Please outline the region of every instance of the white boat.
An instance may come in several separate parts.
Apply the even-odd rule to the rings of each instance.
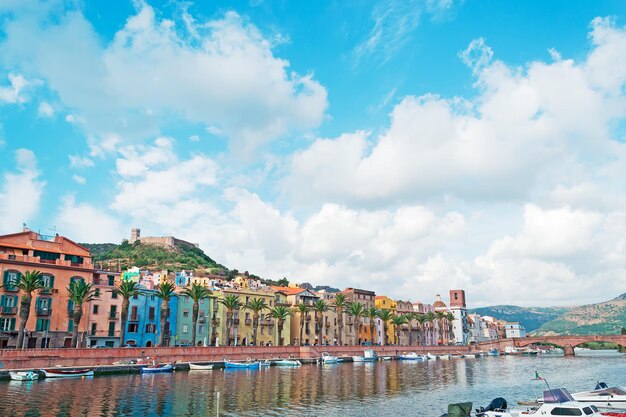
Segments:
[[[427,353],[426,357],[428,358],[426,359],[432,360],[436,360],[437,358],[437,356],[436,355],[432,355],[429,351],[429,353]]]
[[[9,372],[9,373],[11,380],[18,381],[29,381],[36,380],[39,378],[39,374],[33,371],[27,371],[23,372]]]
[[[94,375],[93,370],[89,369],[68,370],[58,369],[41,369],[42,372],[46,378],[56,378],[79,377],[89,377]]]
[[[174,368],[172,364],[156,364],[147,366],[141,368],[140,373],[143,374],[166,373],[173,372]]]
[[[478,356],[475,354],[464,354],[463,357],[468,358],[475,358]]]
[[[302,366],[302,364],[299,360],[287,359],[284,359],[276,361],[273,363],[277,366],[288,367],[298,367]]]
[[[599,417],[603,415],[599,412],[597,407],[576,401],[566,389],[560,388],[548,390],[544,392],[544,400],[541,405],[528,407],[524,409],[507,409],[507,402],[502,398],[498,398],[492,401],[490,405],[486,408],[481,408],[476,410],[476,417],[510,417],[539,416],[562,415],[576,416]]]
[[[272,365],[272,362],[270,360],[266,360],[264,361],[260,361],[260,364],[258,364],[262,367],[267,367]]]
[[[401,360],[419,361],[423,361],[427,358],[425,356],[419,355],[415,352],[410,352],[408,353],[404,353],[399,356],[400,361]]]
[[[337,363],[338,359],[337,357],[331,355],[327,352],[323,352],[321,358],[322,363],[325,364],[332,364]]]
[[[444,354],[439,356],[439,359],[444,360],[448,360],[452,359],[452,355],[450,354]]]
[[[606,409],[626,409],[626,387],[609,387],[605,382],[599,382],[596,386],[596,390],[573,393],[572,396],[576,401],[594,405],[599,408]]]
[[[389,361],[393,359],[389,356],[386,356],[378,358],[382,361]]]
[[[189,368],[190,370],[199,371],[203,371],[212,370],[214,365],[212,364],[196,364],[189,362]]]
[[[365,349],[364,351],[364,355],[362,356],[352,356],[353,362],[373,362],[377,360],[377,355],[374,351],[373,349]]]

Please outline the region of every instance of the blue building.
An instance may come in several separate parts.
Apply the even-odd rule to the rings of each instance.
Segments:
[[[160,325],[161,299],[155,296],[156,291],[152,290],[144,290],[144,294],[136,295],[130,299],[127,324],[124,344],[141,347],[150,347],[159,345],[160,335]],[[168,322],[165,330],[167,335],[164,345],[169,346],[175,337],[178,301],[176,295],[169,301],[169,311]]]

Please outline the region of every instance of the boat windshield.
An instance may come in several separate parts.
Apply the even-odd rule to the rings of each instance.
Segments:
[[[570,401],[574,401],[574,399],[568,391],[564,388],[559,388],[555,389],[544,391],[544,403],[561,403]]]

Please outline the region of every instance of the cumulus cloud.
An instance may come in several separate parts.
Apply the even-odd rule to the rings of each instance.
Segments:
[[[44,101],[39,104],[38,109],[38,113],[40,117],[48,118],[52,118],[54,115],[54,108],[47,102]]]
[[[77,123],[97,140],[115,133],[127,140],[134,137],[144,138],[158,133],[167,116],[219,129],[232,139],[232,149],[245,154],[291,130],[306,129],[317,126],[321,121],[327,105],[326,91],[310,74],[300,75],[290,70],[288,61],[273,56],[272,45],[256,27],[234,12],[227,12],[219,19],[204,21],[189,18],[179,21],[163,18],[148,4],[138,1],[137,10],[115,34],[112,40],[104,44],[80,10],[63,11],[42,4],[40,13],[15,13],[14,18],[4,20],[2,30],[5,35],[0,45],[0,51],[5,63],[21,62],[46,82],[48,87],[58,94],[63,103],[81,117],[65,118],[72,123]]]
[[[69,155],[68,157],[70,162],[70,166],[73,168],[77,168],[92,167],[95,165],[93,160],[87,157],[82,156],[78,155]]]
[[[74,195],[68,195],[63,197],[55,219],[55,223],[60,231],[66,236],[70,236],[73,240],[81,242],[119,242],[122,237],[126,235],[126,230],[122,226],[118,216],[110,213],[107,213],[105,209],[98,208],[86,203],[77,203]]]
[[[41,198],[45,184],[40,178],[40,174],[35,155],[31,150],[25,149],[18,149],[14,154],[17,172],[8,172],[4,174],[2,185],[0,189],[0,233],[13,233],[20,230],[22,223],[27,222],[34,217],[39,209]]]
[[[10,73],[8,77],[9,84],[4,86],[0,85],[0,103],[19,104],[27,102],[27,97],[23,93],[24,89],[30,84],[22,75]]]

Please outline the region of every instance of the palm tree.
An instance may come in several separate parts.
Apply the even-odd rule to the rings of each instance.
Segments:
[[[225,294],[223,298],[218,301],[223,304],[226,309],[226,329],[227,333],[226,338],[226,346],[230,345],[230,336],[233,324],[233,320],[234,312],[240,310],[242,306],[241,302],[238,296],[233,294]]]
[[[408,328],[408,343],[409,345],[413,345],[413,327],[412,329],[413,321],[416,319],[417,313],[413,312],[408,312],[410,313],[406,313],[403,315],[407,318]]]
[[[353,317],[354,321],[355,334],[354,343],[352,344],[357,344],[357,340],[360,327],[360,319],[363,315],[364,311],[364,305],[359,302],[350,302],[348,306],[347,314]]]
[[[387,309],[382,309],[378,311],[378,318],[382,319],[383,325],[383,331],[384,335],[383,339],[384,345],[388,345],[388,330],[389,322],[394,316],[393,312],[391,310]]]
[[[76,349],[78,346],[78,329],[83,313],[82,308],[83,304],[91,301],[97,298],[96,294],[96,290],[91,283],[87,283],[82,279],[77,279],[71,281],[67,289],[69,295],[69,299],[73,304],[73,328],[71,345]]]
[[[443,342],[444,338],[443,329],[443,320],[445,319],[446,313],[442,311],[438,311],[435,313],[436,317],[439,334],[439,339],[441,342],[441,344],[445,344]]]
[[[449,338],[448,343],[452,340],[456,339],[455,338],[453,332],[453,324],[455,317],[451,312],[447,312],[446,314],[446,318],[448,325],[448,334]]]
[[[376,307],[372,306],[370,307],[364,311],[363,316],[369,319],[370,339],[371,343],[374,344],[375,319],[378,317],[378,310]]]
[[[425,320],[428,325],[429,332],[431,336],[430,338],[431,342],[433,341],[434,337],[433,325],[436,317],[434,312],[433,311],[429,311],[426,315],[426,320]]]
[[[20,274],[17,281],[16,287],[24,293],[21,299],[19,313],[20,323],[16,348],[23,348],[26,346],[25,337],[25,329],[30,313],[33,292],[44,288],[42,280],[42,273],[38,271],[26,271],[23,275]]]
[[[243,306],[244,308],[253,311],[253,322],[252,320],[253,327],[253,344],[257,346],[257,336],[259,321],[260,313],[269,307],[265,304],[265,300],[261,298],[254,298],[247,303],[247,304]]]
[[[348,303],[345,294],[337,293],[333,302],[333,305],[337,313],[337,322],[339,331],[338,334],[338,343],[341,347],[342,343],[343,333],[343,314],[344,310],[348,307]]]
[[[192,314],[192,346],[196,346],[196,338],[197,324],[199,313],[199,304],[200,300],[208,299],[212,293],[209,289],[194,282],[190,288],[185,288],[181,293],[182,295],[190,297],[193,301]]]
[[[283,328],[285,322],[287,318],[293,314],[289,308],[285,306],[280,305],[272,308],[266,316],[269,319],[275,319],[277,322],[278,339],[277,346],[281,346],[284,344],[282,336]]]
[[[329,312],[329,307],[328,303],[324,300],[317,300],[313,306],[314,313],[317,326],[318,338],[317,336],[318,341],[318,345],[323,345],[322,339],[324,326],[324,313]]]
[[[418,323],[418,339],[419,345],[423,345],[425,344],[424,335],[424,324],[426,320],[426,316],[425,315],[421,313],[417,313],[415,317],[415,319]]]
[[[396,345],[400,345],[400,336],[402,328],[400,327],[404,324],[407,323],[407,317],[404,315],[393,315],[391,318],[391,322],[393,323],[394,327],[396,341]]]
[[[165,335],[166,325],[169,315],[169,302],[174,294],[175,285],[172,282],[165,281],[156,286],[156,292],[154,295],[160,299],[161,299],[160,324],[160,338],[159,345],[164,347],[165,339]]]
[[[122,297],[123,301],[121,307],[121,322],[120,345],[123,346],[125,341],[125,337],[129,306],[131,297],[141,294],[139,283],[132,281],[125,280],[120,283],[118,287],[110,291]]]
[[[295,311],[299,314],[300,318],[300,324],[299,345],[302,346],[303,344],[303,331],[305,323],[305,320],[308,319],[311,308],[309,304],[301,303],[296,306],[296,307]]]

